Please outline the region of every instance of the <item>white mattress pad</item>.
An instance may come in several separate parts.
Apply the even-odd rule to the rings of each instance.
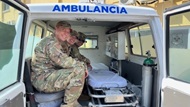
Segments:
[[[104,69],[109,70],[109,67],[102,63],[92,63],[91,66],[92,66],[92,70],[97,70],[102,69],[106,70]]]
[[[94,88],[113,88],[122,87],[126,87],[127,85],[127,80],[115,73],[111,71],[107,70],[91,70],[93,71],[89,71],[88,82],[89,85]]]

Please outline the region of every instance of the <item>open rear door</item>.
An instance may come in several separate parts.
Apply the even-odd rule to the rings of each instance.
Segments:
[[[24,42],[25,28],[27,19],[27,15],[29,11],[26,5],[22,5],[24,4],[17,2],[20,0],[0,0],[0,107],[24,107],[26,106],[25,102],[25,86],[23,82],[22,81],[23,75],[22,77],[23,71],[23,56]]]
[[[166,58],[163,59],[166,59],[163,65],[166,65],[165,70],[166,72],[164,80],[163,78],[162,91],[162,107],[190,107],[190,3],[187,3],[182,5],[169,9],[168,8],[164,14],[164,24],[165,22],[164,30],[164,34],[166,39],[165,46],[167,46],[163,49],[165,49]]]

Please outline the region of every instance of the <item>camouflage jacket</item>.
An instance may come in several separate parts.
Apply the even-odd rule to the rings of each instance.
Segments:
[[[65,69],[74,67],[79,66],[84,66],[84,63],[77,60],[71,57],[69,57],[70,49],[66,41],[61,43],[56,39],[54,35],[50,35],[52,36],[48,36],[41,40],[41,42],[37,44],[34,51],[34,56],[33,54],[31,65],[34,72],[34,74],[41,74],[43,72],[48,72],[52,70],[52,71],[60,69]]]
[[[84,56],[80,54],[78,47],[75,43],[74,45],[71,46],[71,50],[70,55],[71,57],[76,58],[80,61],[82,61],[87,64],[90,64],[90,60]]]

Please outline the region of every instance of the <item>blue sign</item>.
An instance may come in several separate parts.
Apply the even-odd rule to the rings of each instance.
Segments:
[[[102,5],[100,6],[96,6],[92,7],[94,6],[82,5],[55,5],[52,11],[55,12],[78,12],[83,13],[81,12],[94,13],[105,13],[120,14],[127,14],[127,12],[126,8],[122,7],[114,6],[108,6],[104,5],[106,6]]]

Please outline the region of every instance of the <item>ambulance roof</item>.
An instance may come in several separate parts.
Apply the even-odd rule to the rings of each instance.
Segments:
[[[132,6],[126,5],[117,5],[99,4],[81,3],[49,3],[45,4],[28,4],[29,8],[31,12],[40,13],[70,13],[93,14],[105,14],[122,15],[131,15],[148,16],[158,16],[158,15],[154,9],[145,7]]]

